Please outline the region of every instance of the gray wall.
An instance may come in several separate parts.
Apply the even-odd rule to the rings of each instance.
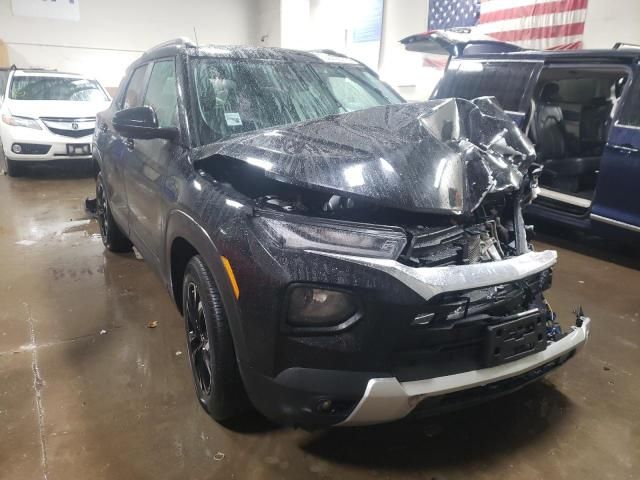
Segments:
[[[147,49],[163,41],[180,36],[194,37],[193,26],[197,29],[200,43],[241,44],[255,45],[258,0],[131,0],[82,0],[80,4],[80,22],[12,16],[11,0],[0,0],[0,40],[5,43],[8,51],[9,62],[22,66],[36,66],[92,74],[108,87],[117,86],[127,65]]]

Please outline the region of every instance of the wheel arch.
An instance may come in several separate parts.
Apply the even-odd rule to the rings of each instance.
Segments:
[[[98,173],[102,170],[102,156],[98,147],[95,141],[92,146],[92,162],[94,174],[94,178],[96,178]]]
[[[231,283],[228,277],[220,255],[213,241],[207,232],[191,215],[179,210],[175,210],[169,213],[167,223],[165,270],[167,286],[175,304],[182,314],[182,281],[187,263],[195,255],[199,255],[209,269],[220,293],[229,323],[237,355],[246,358],[244,354],[246,350],[239,309]]]
[[[183,315],[182,286],[185,270],[188,263],[191,258],[199,254],[198,250],[187,240],[181,236],[177,236],[172,242],[170,248],[170,260],[169,269],[171,292],[177,308]]]

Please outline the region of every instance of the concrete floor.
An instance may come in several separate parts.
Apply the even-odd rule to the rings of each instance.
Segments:
[[[508,397],[480,406],[436,418],[360,429],[341,429],[312,433],[275,427],[257,417],[249,418],[241,432],[230,431],[211,421],[197,405],[186,355],[182,321],[164,289],[146,265],[132,255],[119,256],[104,252],[95,222],[86,219],[82,200],[95,189],[91,178],[51,178],[44,175],[38,178],[0,179],[0,477],[8,479],[202,479],[206,478],[267,479],[273,478],[532,479],[546,478],[615,479],[640,478],[640,275],[638,259],[609,255],[604,248],[553,238],[538,243],[538,248],[558,248],[560,256],[549,301],[568,322],[574,307],[581,303],[594,320],[591,340],[582,354],[549,378]],[[147,328],[147,322],[158,320],[157,328]]]

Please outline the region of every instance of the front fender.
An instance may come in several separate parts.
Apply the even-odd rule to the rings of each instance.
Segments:
[[[174,210],[169,213],[167,221],[164,266],[165,277],[167,281],[167,286],[174,301],[177,305],[177,299],[175,298],[173,280],[171,273],[171,247],[177,238],[182,238],[191,244],[197,251],[211,272],[221,295],[223,304],[227,315],[237,356],[241,359],[247,358],[246,354],[247,350],[238,304],[233,293],[233,288],[227,274],[216,246],[207,231],[190,215],[180,210]]]

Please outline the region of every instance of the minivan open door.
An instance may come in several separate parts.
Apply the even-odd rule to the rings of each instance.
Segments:
[[[601,161],[595,195],[591,208],[590,220],[594,231],[603,235],[616,234],[621,237],[623,232],[633,234],[635,239],[640,230],[640,204],[637,200],[640,183],[640,64],[636,63],[633,70],[633,77],[619,101],[621,105],[616,110]]]
[[[504,53],[523,50],[516,45],[498,41],[488,36],[475,33],[469,27],[444,30],[436,30],[407,37],[401,41],[408,51],[420,52],[427,55],[448,55],[447,65],[443,77],[433,91],[431,98],[441,98],[456,97],[470,99],[485,96],[495,97],[501,106],[520,128],[525,129],[534,84],[544,61],[521,61],[517,59],[494,59],[482,56],[491,53]]]

